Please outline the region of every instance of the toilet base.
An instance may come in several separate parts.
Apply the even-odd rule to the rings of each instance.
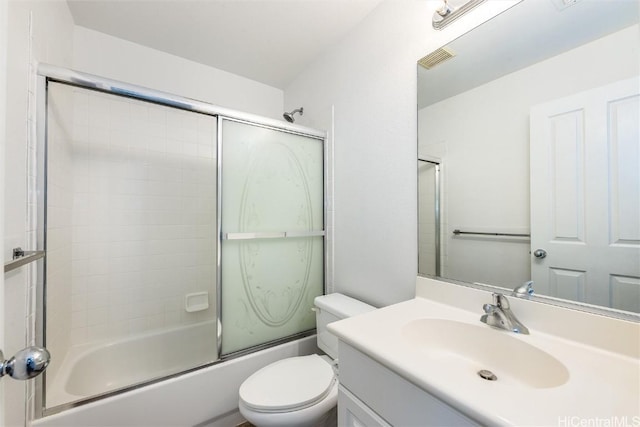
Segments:
[[[239,410],[244,418],[257,427],[337,427],[337,406],[338,386],[336,382],[327,396],[319,402],[310,407],[295,411],[289,412],[258,412],[246,407],[240,401],[239,406]]]
[[[337,406],[336,406],[324,415],[321,420],[320,420],[312,427],[338,427],[337,418]],[[237,427],[259,427],[246,420],[245,422],[236,426]]]

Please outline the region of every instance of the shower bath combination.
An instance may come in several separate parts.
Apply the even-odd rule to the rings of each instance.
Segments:
[[[49,255],[37,293],[40,318],[36,342],[51,351],[51,363],[40,380],[34,418],[44,418],[99,398],[106,398],[203,367],[203,375],[227,375],[226,361],[243,355],[255,360],[272,359],[276,346],[305,339],[315,330],[315,319],[308,314],[314,298],[324,293],[324,174],[325,132],[304,128],[91,75],[42,64],[38,65],[39,109],[38,155],[33,158],[42,189],[37,205],[40,237],[38,242]],[[125,355],[147,360],[142,366]],[[271,269],[271,259],[278,259],[279,269]],[[301,108],[288,113],[291,122]],[[253,217],[259,213],[261,222],[256,226]],[[103,367],[102,360],[118,361]],[[227,413],[231,408],[220,406],[221,413]],[[223,221],[221,211],[229,213]],[[168,382],[163,389],[175,386]]]
[[[296,109],[291,112],[286,112],[283,114],[283,118],[288,122],[290,123],[294,123],[295,121],[294,117],[293,117],[295,113],[299,112],[301,116],[302,114],[303,116],[303,107],[299,107],[301,108]]]

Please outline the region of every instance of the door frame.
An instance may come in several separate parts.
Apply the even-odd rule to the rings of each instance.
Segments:
[[[6,138],[6,99],[7,73],[8,69],[7,64],[8,33],[7,29],[8,25],[8,1],[0,0],[0,106],[0,171],[4,171]],[[4,273],[0,278],[0,349],[4,349],[4,328],[5,322],[4,315]],[[0,242],[4,242],[5,205],[4,196],[4,173],[0,173]],[[4,418],[4,387],[0,382],[0,425],[5,425]],[[0,260],[4,265],[4,250],[0,252]]]

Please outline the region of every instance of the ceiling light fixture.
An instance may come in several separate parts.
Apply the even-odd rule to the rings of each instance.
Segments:
[[[486,1],[487,0],[444,0],[443,5],[434,12],[432,20],[433,28],[440,31],[442,29],[463,15]]]

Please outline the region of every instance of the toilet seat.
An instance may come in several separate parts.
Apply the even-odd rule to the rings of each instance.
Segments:
[[[287,358],[269,365],[259,370],[249,377],[240,387],[239,395],[241,403],[255,412],[288,412],[307,408],[326,398],[333,388],[337,379],[332,366],[320,356],[314,355]]]

